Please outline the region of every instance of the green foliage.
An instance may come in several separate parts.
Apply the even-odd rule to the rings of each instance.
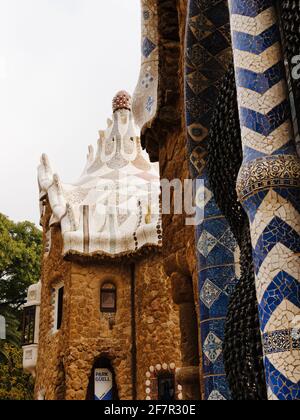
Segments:
[[[7,305],[0,305],[0,313],[5,317],[6,323],[6,341],[0,340],[0,363],[4,363],[8,361],[8,357],[5,348],[5,344],[8,343],[16,347],[20,347],[21,342],[20,323],[20,319],[16,318],[15,311]],[[22,315],[19,312],[18,315]]]
[[[33,400],[33,381],[31,377],[23,372],[22,363],[22,349],[6,343],[4,346],[4,351],[7,356],[7,363],[0,363],[0,400]]]
[[[26,292],[29,286],[39,280],[40,274],[40,268],[42,244],[42,234],[31,222],[14,223],[0,213],[0,303],[5,303],[18,308],[24,303],[26,296]]]
[[[26,299],[27,289],[34,283],[38,282],[40,275],[42,244],[42,233],[30,222],[15,223],[0,213],[0,315],[4,316],[6,320],[6,341],[0,340],[0,400],[25,400],[32,399],[33,391],[33,382],[28,375],[23,373],[22,362],[21,335],[21,325],[22,313],[21,308]]]

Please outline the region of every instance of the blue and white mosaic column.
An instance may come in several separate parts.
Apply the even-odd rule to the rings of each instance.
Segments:
[[[300,400],[300,394],[300,213],[300,161],[296,154],[281,43],[278,19],[273,0],[230,0],[231,25],[242,136],[244,152],[244,159],[238,181],[238,190],[240,199],[250,219],[261,329],[263,339],[267,385],[270,400]]]
[[[228,6],[226,0],[210,1],[189,0],[188,9],[185,66],[185,102],[188,133],[187,145],[189,154],[192,177],[197,179],[202,186],[204,194],[200,194],[198,202],[200,209],[203,213],[203,218],[196,231],[199,278],[200,313],[200,334],[202,346],[202,376],[204,383],[204,400],[227,400],[231,398],[223,362],[223,347],[225,323],[230,295],[237,282],[238,248],[228,223],[218,207],[209,186],[209,179],[207,171],[208,135],[214,108],[218,95],[220,83],[232,58]]]

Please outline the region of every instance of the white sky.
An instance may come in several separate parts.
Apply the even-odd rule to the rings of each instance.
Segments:
[[[98,130],[106,128],[106,119],[111,115],[111,99],[118,90],[125,89],[132,93],[137,83],[140,65],[140,0],[0,0],[0,211],[16,221],[29,220],[38,223],[39,217],[38,193],[36,171],[40,156],[45,151],[48,155],[54,171],[58,173],[64,182],[72,182],[78,178],[84,166],[88,144],[96,144],[98,137]]]

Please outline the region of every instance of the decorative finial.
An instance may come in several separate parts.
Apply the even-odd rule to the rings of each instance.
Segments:
[[[126,109],[130,111],[131,111],[132,101],[132,99],[129,93],[125,91],[119,91],[113,99],[113,111],[114,113],[119,110],[122,109]]]

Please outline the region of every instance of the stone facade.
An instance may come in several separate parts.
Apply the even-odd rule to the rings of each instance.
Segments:
[[[178,399],[199,399],[218,400],[231,399],[240,381],[229,362],[225,373],[222,348],[230,341],[237,351],[255,345],[253,357],[245,362],[255,381],[244,394],[250,400],[262,383],[267,385],[269,399],[299,399],[299,272],[299,159],[296,152],[292,120],[281,46],[285,25],[280,29],[277,11],[272,0],[230,0],[216,0],[212,2],[191,0],[142,0],[142,66],[131,113],[131,97],[125,93],[119,94],[113,122],[109,120],[107,131],[100,134],[99,148],[96,154],[90,149],[85,175],[81,185],[88,186],[93,178],[93,192],[85,202],[80,187],[74,194],[53,175],[45,158],[40,167],[45,253],[43,266],[38,359],[36,370],[36,398],[77,400],[90,399],[93,371],[101,358],[114,373],[114,398],[157,400],[160,375],[174,375],[174,396]],[[211,155],[213,114],[221,92],[233,70],[232,55],[236,77],[231,83],[238,88],[231,105],[240,111],[240,118],[234,117],[228,132],[220,114],[223,141],[233,154],[243,147],[244,158],[238,180],[239,210],[245,209],[250,223],[252,244],[245,237],[239,250],[232,220],[223,210],[230,207],[230,197],[221,197],[228,206],[220,206],[219,192],[212,189],[212,175],[208,173],[208,162]],[[159,163],[161,179],[171,181],[191,178],[201,184],[195,195],[197,206],[203,217],[197,228],[186,225],[186,214],[159,214],[158,175],[140,149],[140,140],[136,137],[138,157],[124,159],[123,152],[134,144],[134,118],[141,133],[141,145],[146,148],[151,161]],[[131,218],[137,223],[126,223],[119,213],[121,199],[105,224],[93,200],[98,192],[99,172],[104,180],[115,179],[114,189],[119,195],[120,185],[111,169],[121,172],[124,168],[134,172],[130,186],[138,182]],[[101,288],[108,283],[114,288],[117,302],[116,313],[107,313],[101,309]],[[251,310],[255,338],[242,339],[232,332],[249,321],[239,319]],[[156,180],[156,207],[140,201],[148,181],[153,175]],[[55,301],[63,284],[63,318],[60,324]],[[113,166],[100,158],[105,141],[112,156]],[[232,321],[236,325],[225,334],[225,326],[237,307],[242,309]],[[235,145],[229,142],[233,125],[237,127],[238,134]],[[260,322],[266,376],[261,361],[262,357],[258,317]],[[73,252],[64,252],[67,240],[72,236]],[[105,196],[108,185],[99,199],[104,207],[109,207]],[[236,179],[229,174],[226,183],[236,186]],[[246,273],[240,261],[247,267],[247,288],[242,288]],[[171,190],[171,203],[175,202],[175,191]],[[256,300],[254,280],[254,268],[256,276]],[[250,297],[252,306],[246,310]],[[245,351],[239,363],[246,359]],[[244,382],[247,376],[241,368]],[[69,202],[73,200],[73,214]]]
[[[62,239],[59,227],[52,227],[51,232],[52,237],[50,254],[45,254],[43,266],[40,334],[36,384],[36,399],[41,395],[48,400],[85,400],[94,363],[99,357],[105,357],[110,360],[114,371],[118,397],[123,400],[133,400],[135,387],[137,399],[146,399],[145,383],[148,370],[152,366],[168,364],[181,365],[181,353],[179,344],[179,312],[172,300],[170,282],[163,270],[161,254],[131,262],[135,267],[135,303],[136,343],[133,343],[132,326],[132,297],[131,266],[129,262],[104,262],[77,260],[65,261],[62,257]],[[117,288],[117,310],[115,315],[100,312],[100,287],[107,281],[112,282]],[[62,327],[59,331],[53,333],[53,309],[52,290],[55,285],[64,282],[64,303]],[[50,212],[48,205],[43,222],[45,244]],[[137,384],[133,383],[133,369],[136,369]],[[136,344],[136,357],[134,360],[132,350]]]
[[[189,177],[189,165],[186,147],[186,134],[184,108],[184,52],[187,5],[185,0],[159,0],[155,2],[158,13],[158,40],[159,60],[158,101],[156,113],[156,117],[142,129],[142,143],[146,148],[152,160],[159,162],[161,179],[172,181],[176,179],[182,182]],[[198,323],[200,310],[199,303],[197,265],[194,236],[195,231],[193,226],[186,226],[186,214],[174,215],[174,208],[171,208],[171,214],[164,214],[162,217],[164,237],[162,255],[165,272],[170,277],[173,299],[179,310],[180,318],[180,338],[182,368],[177,370],[178,385],[183,387],[183,398],[190,399],[201,399],[199,373],[203,372],[199,365],[199,327]],[[171,193],[171,203],[174,203],[174,193]],[[142,7],[146,6],[143,0]]]
[[[200,399],[199,376],[199,351],[198,332],[199,306],[194,236],[194,228],[186,226],[185,215],[163,215],[162,220],[164,234],[163,247],[159,252],[150,252],[135,261],[135,279],[134,298],[135,314],[134,331],[132,323],[132,273],[129,260],[101,261],[71,257],[63,259],[61,255],[63,244],[59,226],[52,227],[50,241],[48,228],[52,211],[47,203],[43,222],[46,248],[50,242],[50,253],[45,249],[42,285],[42,309],[40,331],[39,356],[37,369],[36,396],[43,395],[48,399],[85,399],[92,369],[96,359],[103,355],[109,359],[114,370],[119,399],[153,399],[158,389],[154,380],[161,371],[177,372],[176,387],[176,398]],[[160,83],[160,97],[164,96],[164,89],[168,90],[169,95],[160,115],[166,118],[166,128],[170,123],[168,112],[173,115],[171,121],[176,121],[171,130],[164,129],[159,159],[161,177],[171,181],[175,178],[183,180],[188,178],[189,170],[185,147],[184,94],[183,72],[186,1],[176,3],[165,1],[158,5],[160,12],[172,19],[172,29],[165,25],[165,20],[160,19],[159,28],[164,34],[164,48],[160,46],[160,64],[168,68],[169,74],[164,83]],[[113,281],[117,288],[117,313],[112,322],[107,315],[99,312],[101,282]],[[64,282],[64,319],[60,330],[53,334],[53,304],[51,300],[51,291],[56,282]],[[163,124],[154,119],[154,126]],[[170,59],[174,64],[169,68]],[[169,110],[168,100],[172,106]],[[45,380],[51,374],[50,380]]]
[[[147,373],[151,366],[174,364],[178,369],[181,365],[180,333],[179,324],[179,313],[178,309],[172,300],[170,279],[166,275],[163,268],[161,255],[154,255],[136,264],[136,309],[137,331],[137,399],[142,400],[147,398],[145,383],[147,377]]]

